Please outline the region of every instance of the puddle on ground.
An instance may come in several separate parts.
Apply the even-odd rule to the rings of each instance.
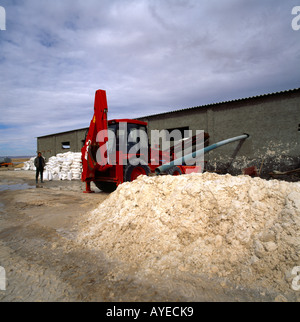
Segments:
[[[0,191],[11,190],[21,190],[32,189],[36,188],[36,186],[32,186],[26,183],[24,184],[8,184],[10,185],[4,184],[5,185],[1,184],[0,185]]]

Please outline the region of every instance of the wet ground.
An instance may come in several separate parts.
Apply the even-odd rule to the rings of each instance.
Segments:
[[[84,184],[79,181],[54,181],[35,185],[35,173],[23,171],[0,171],[0,264],[5,270],[5,290],[0,290],[0,302],[19,301],[132,301],[160,302],[173,301],[272,301],[276,296],[262,290],[252,291],[211,280],[201,277],[181,274],[177,276],[155,276],[146,280],[140,278],[141,274],[127,267],[123,263],[113,262],[100,251],[91,251],[76,242],[76,236],[78,232],[80,220],[109,196],[92,186],[96,193],[92,194],[83,194]]]
[[[36,186],[30,185],[26,183],[22,184],[0,184],[0,191],[15,190],[21,190],[32,189],[36,188]]]

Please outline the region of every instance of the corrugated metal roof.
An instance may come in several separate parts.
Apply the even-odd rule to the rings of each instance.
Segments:
[[[218,105],[231,103],[236,102],[243,101],[260,98],[270,96],[288,93],[300,91],[300,88],[296,88],[294,89],[293,89],[282,91],[271,93],[259,95],[251,97],[243,98],[232,100],[214,103],[207,104],[199,106],[181,109],[179,109],[167,112],[149,115],[147,116],[137,118],[137,119],[141,119],[158,116],[176,113],[179,112],[189,111],[191,110],[205,108]]]
[[[54,135],[61,135],[68,134],[74,132],[81,131],[85,131],[89,129],[89,127],[85,128],[83,128],[72,130],[70,130],[62,132],[55,133],[53,134],[49,134],[37,137],[39,140],[39,138],[43,138],[50,137]]]
[[[288,93],[296,92],[300,90],[300,88],[296,88],[294,89],[293,89],[277,92],[259,95],[251,97],[246,98],[242,98],[233,100],[220,102],[216,103],[212,103],[200,106],[193,107],[181,109],[176,110],[162,113],[154,114],[142,117],[136,118],[136,120],[152,117],[164,115],[171,114],[179,112],[186,111],[203,108],[207,108],[213,106],[230,103],[254,99],[270,96]],[[84,128],[80,129],[72,130],[68,131],[54,134],[45,135],[36,138],[43,138],[55,135],[66,134],[71,132],[78,131],[86,130],[89,128]]]

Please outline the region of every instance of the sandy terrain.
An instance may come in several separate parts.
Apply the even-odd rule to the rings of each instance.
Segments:
[[[0,171],[0,265],[6,270],[6,291],[0,291],[0,301],[4,302],[15,301],[192,301],[282,301],[287,300],[282,296],[270,293],[266,290],[251,291],[240,287],[223,284],[205,277],[180,275],[179,279],[175,281],[179,289],[184,285],[186,290],[190,284],[194,295],[178,292],[168,286],[168,279],[160,276],[145,280],[140,279],[134,270],[122,269],[122,263],[109,259],[100,251],[88,249],[77,241],[77,236],[80,229],[80,223],[87,216],[87,212],[94,209],[109,196],[93,187],[96,194],[82,194],[84,186],[80,181],[57,181],[47,182],[42,185],[35,185],[35,173],[30,171]]]

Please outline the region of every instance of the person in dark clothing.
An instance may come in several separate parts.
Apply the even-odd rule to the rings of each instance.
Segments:
[[[35,158],[34,163],[34,164],[36,168],[36,183],[38,183],[38,178],[40,173],[41,179],[41,183],[43,183],[43,173],[45,165],[45,160],[42,156],[41,152],[39,152],[37,157]]]

